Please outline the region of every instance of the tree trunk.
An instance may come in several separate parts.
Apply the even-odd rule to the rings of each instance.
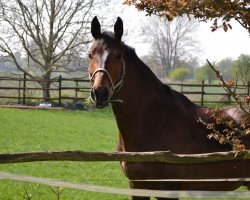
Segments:
[[[47,102],[50,101],[50,82],[44,82],[42,83],[43,93],[43,100]]]
[[[43,81],[45,81],[41,83],[41,86],[43,90],[43,99],[45,102],[49,102],[50,100],[50,88],[51,84],[50,79],[50,75],[47,75],[46,77],[45,75]]]

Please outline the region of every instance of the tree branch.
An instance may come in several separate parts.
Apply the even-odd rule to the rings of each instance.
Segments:
[[[216,67],[209,62],[209,60],[207,60],[207,61],[209,65],[215,73],[217,77],[220,81],[223,88],[229,95],[233,97],[233,99],[234,99],[241,110],[250,117],[250,112],[244,107],[243,103],[239,97],[239,95],[234,91],[236,90],[232,90],[231,87],[233,85],[228,86],[228,85],[224,80],[222,77],[222,75]]]

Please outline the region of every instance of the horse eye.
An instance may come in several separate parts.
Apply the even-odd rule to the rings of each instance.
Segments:
[[[91,60],[92,58],[92,56],[89,52],[88,56]]]

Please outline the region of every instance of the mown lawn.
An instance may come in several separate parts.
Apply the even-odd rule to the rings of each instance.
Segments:
[[[24,110],[0,108],[0,153],[15,152],[42,151],[76,150],[93,151],[115,151],[118,137],[116,125],[110,108],[94,111],[74,111],[66,110],[62,111],[54,110]],[[10,164],[4,164],[0,165],[0,171],[4,171],[39,177],[52,178],[85,184],[109,186],[113,187],[124,188],[128,188],[128,182],[121,169],[118,162],[39,162],[34,163]],[[51,188],[46,186],[29,183],[24,183],[6,180],[0,180],[0,200],[14,200],[25,199],[20,195],[25,195],[25,190],[35,200],[43,200],[58,199],[51,189],[58,192],[59,188]],[[123,196],[88,192],[70,189],[64,189],[59,199],[64,200],[78,200],[82,199],[93,200],[125,200],[131,198]]]
[[[94,111],[65,111],[31,110],[5,109],[0,109],[0,153],[13,152],[40,151],[67,150],[102,151],[115,151],[118,137],[117,130],[112,113],[109,109]],[[107,162],[100,162],[96,163],[92,162],[85,163],[81,162],[39,162],[35,163],[11,164],[0,165],[0,170],[39,177],[54,178],[87,184],[102,185],[116,187],[128,187],[127,180],[121,170],[118,162],[113,163]],[[20,195],[25,193],[25,190],[34,197],[31,199],[56,199],[56,195],[52,191],[50,187],[34,184],[23,183],[12,181],[0,180],[0,199],[8,200],[19,199],[23,199]],[[87,192],[75,190],[64,189],[60,199],[130,199],[128,197]]]

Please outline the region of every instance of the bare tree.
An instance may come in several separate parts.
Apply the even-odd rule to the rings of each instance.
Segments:
[[[164,18],[160,18],[156,16],[151,18],[144,28],[144,33],[148,38],[148,42],[152,43],[152,52],[153,56],[159,64],[164,70],[166,74],[177,67],[179,63],[191,56],[191,54],[198,49],[198,42],[194,39],[193,34],[197,29],[198,23],[190,20],[186,17],[179,17],[174,20],[170,22]]]
[[[89,14],[94,0],[34,0],[30,1],[18,0],[0,0],[0,23],[1,27],[0,32],[0,51],[15,64],[18,69],[28,75],[29,77],[36,78],[43,80],[50,80],[52,72],[69,64],[79,52],[83,53],[83,49],[84,45],[90,42],[88,35]],[[43,97],[45,100],[50,98],[50,94],[48,88],[50,88],[50,82],[42,82],[41,85],[44,88],[43,93]],[[20,62],[17,58],[17,52],[21,53],[21,57],[26,59],[26,62]]]

